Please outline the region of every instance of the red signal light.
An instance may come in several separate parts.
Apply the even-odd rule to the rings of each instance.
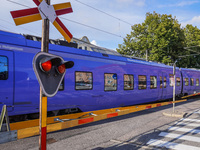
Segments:
[[[64,64],[63,64],[59,66],[58,67],[57,69],[60,74],[63,74],[64,73],[66,69]]]
[[[50,60],[48,61],[47,61],[43,63],[41,63],[41,64],[43,71],[47,72],[51,70],[52,66],[52,64]]]

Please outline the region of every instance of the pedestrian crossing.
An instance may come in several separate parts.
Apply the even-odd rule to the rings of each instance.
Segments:
[[[148,145],[159,147],[164,147],[169,149],[180,150],[200,150],[200,148],[198,147],[188,145],[182,144],[171,142],[162,141],[162,140],[151,139],[147,144]]]
[[[197,115],[197,117],[190,119],[192,118],[183,118],[176,122],[165,131],[163,131],[158,135],[157,139],[150,139],[147,143],[147,145],[156,147],[163,148],[178,150],[200,150],[200,116],[198,117]],[[191,116],[194,114],[200,115],[200,110],[197,110],[193,112],[189,115]]]

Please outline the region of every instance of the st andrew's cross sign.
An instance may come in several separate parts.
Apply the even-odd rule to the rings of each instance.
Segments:
[[[63,36],[68,42],[70,42],[73,36],[72,35],[68,30],[57,16],[73,12],[70,2],[58,4],[53,5],[49,5],[44,1],[46,0],[33,0],[34,2],[38,7],[27,9],[19,10],[15,11],[11,11],[11,14],[13,18],[16,25],[19,25],[28,23],[36,21],[43,19],[49,19],[51,22]]]

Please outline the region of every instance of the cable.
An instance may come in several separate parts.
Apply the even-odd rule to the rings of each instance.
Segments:
[[[95,27],[90,26],[79,22],[68,19],[61,17],[59,18],[61,18],[68,21],[81,25],[95,30],[103,32],[108,34],[122,38],[125,38],[120,35],[115,34],[101,29],[99,29]]]
[[[65,17],[59,17],[61,18],[68,21],[81,25],[95,30],[109,34],[115,36],[122,38],[125,38],[120,35],[115,34],[101,29],[99,29],[95,27],[90,26],[79,22],[64,18]],[[29,8],[31,7],[24,5],[20,3],[15,2],[11,0],[6,0],[9,2],[19,5]]]
[[[189,47],[184,47],[184,49],[189,51],[194,52],[198,54],[200,54],[200,52],[194,51],[196,50],[192,50],[189,48],[196,47],[200,47],[198,46],[191,46]]]
[[[191,54],[189,55],[177,56],[180,58],[182,58],[190,56],[195,56],[200,54]]]
[[[10,29],[1,25],[0,26],[1,27],[7,30],[11,30]]]
[[[33,33],[39,36],[40,34],[33,31],[25,28],[21,26],[18,27],[28,31]],[[10,22],[2,19],[0,19],[0,20],[12,25],[14,24]],[[4,28],[5,28],[5,27],[4,26]],[[7,29],[8,29],[8,28],[7,27]]]
[[[31,8],[27,6],[20,3],[14,2],[16,1],[8,0],[6,1],[19,5],[29,8]]]
[[[119,18],[109,14],[103,11],[89,5],[79,1],[80,0],[75,0],[76,2],[81,3],[81,4],[91,8],[102,13],[107,15],[120,21],[130,25],[132,26],[133,24],[130,23]]]

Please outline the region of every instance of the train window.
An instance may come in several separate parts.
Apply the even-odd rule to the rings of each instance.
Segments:
[[[141,89],[146,89],[147,85],[147,80],[146,76],[142,75],[139,75],[138,78],[138,86],[139,84],[138,88]]]
[[[153,89],[157,88],[157,77],[155,76],[150,76],[150,88]]]
[[[188,86],[189,85],[189,81],[188,78],[185,78],[185,86]]]
[[[0,56],[0,80],[7,80],[8,78],[8,58],[4,56]]]
[[[163,86],[162,76],[160,76],[160,88],[164,87]]]
[[[167,86],[167,80],[165,76],[164,78],[164,88],[168,87]]]
[[[194,84],[194,79],[192,78],[190,78],[190,86],[193,86]]]
[[[199,86],[199,79],[196,79],[196,86]]]
[[[176,80],[176,86],[180,86],[180,77],[177,77]]]
[[[105,73],[104,76],[104,90],[107,91],[116,91],[117,89],[117,74],[113,73]]]
[[[133,90],[134,84],[134,76],[133,75],[125,74],[124,77],[124,90]]]
[[[93,76],[91,72],[75,72],[75,81],[76,79],[75,84],[75,89],[78,90],[91,90],[93,87]]]
[[[174,75],[172,74],[169,75],[170,82],[170,86],[174,86]]]

